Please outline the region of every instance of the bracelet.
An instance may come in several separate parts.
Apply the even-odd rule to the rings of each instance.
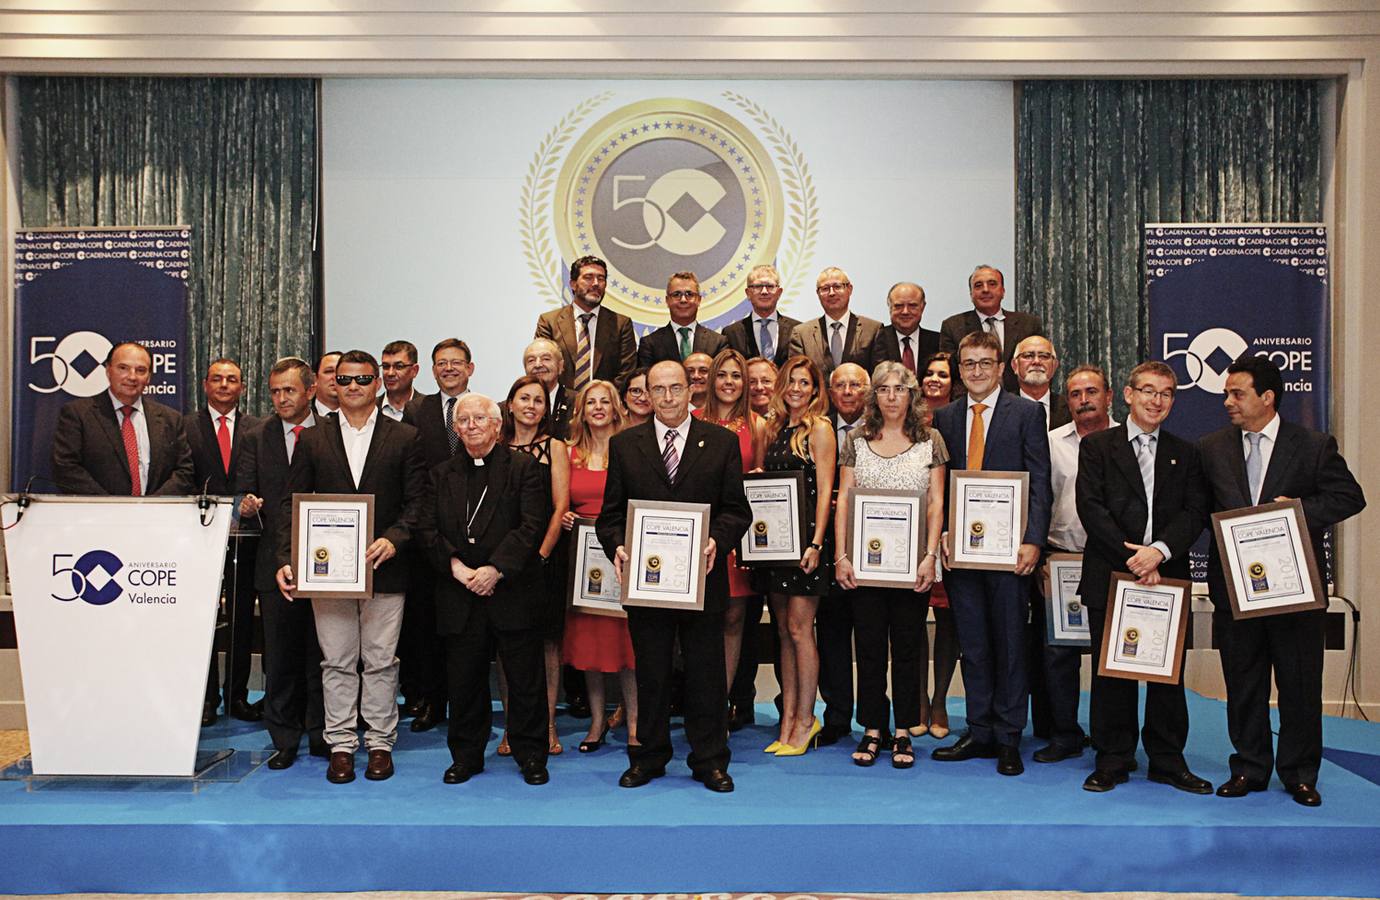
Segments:
[[[937,551],[929,550],[922,559],[922,560],[926,558],[933,557],[937,558]]]
[[[844,554],[837,557],[834,561],[835,564],[845,560],[848,560],[849,558],[848,554]]]

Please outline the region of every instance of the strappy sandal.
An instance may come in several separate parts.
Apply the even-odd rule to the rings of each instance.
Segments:
[[[862,767],[870,767],[874,765],[882,748],[882,737],[878,735],[870,735],[864,734],[857,747],[852,758],[855,765]]]
[[[505,730],[496,751],[498,756],[505,757],[509,757],[512,753],[508,738],[508,732]]]
[[[904,733],[894,737],[891,745],[892,766],[896,769],[910,769],[914,763],[914,753],[912,743],[909,735]]]

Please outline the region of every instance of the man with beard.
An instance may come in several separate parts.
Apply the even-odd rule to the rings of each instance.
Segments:
[[[1043,336],[1035,335],[1024,339],[1017,345],[1012,365],[1016,373],[1021,395],[1042,405],[1049,431],[1067,424],[1070,420],[1070,410],[1063,396],[1053,389],[1053,380],[1059,364],[1059,359],[1051,342]]]
[[[637,348],[633,325],[628,317],[601,307],[607,284],[607,264],[596,256],[583,256],[571,264],[570,273],[571,304],[540,314],[533,337],[550,339],[556,343],[563,357],[563,366],[560,378],[562,386],[576,393],[592,380],[603,380],[619,384],[637,365]]]

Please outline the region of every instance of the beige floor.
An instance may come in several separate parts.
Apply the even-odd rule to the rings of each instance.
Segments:
[[[0,769],[29,754],[28,733],[22,730],[0,730]]]

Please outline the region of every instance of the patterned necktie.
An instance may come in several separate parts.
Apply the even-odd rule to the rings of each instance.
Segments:
[[[916,364],[914,353],[910,343],[911,340],[910,335],[902,338],[903,345],[902,358],[901,360],[906,369],[914,373]]]
[[[291,462],[295,449],[299,443],[301,438],[301,434],[305,429],[306,426],[299,424],[292,427],[291,432],[293,439],[290,446],[287,449],[289,463]]]
[[[1149,544],[1153,534],[1153,506],[1155,447],[1156,436],[1142,433],[1137,439],[1137,459],[1147,500],[1147,520],[1142,543]]]
[[[458,450],[459,440],[458,435],[454,428],[454,411],[458,397],[451,397],[447,399],[445,416],[447,441],[450,455],[454,456]]]
[[[690,329],[688,326],[682,326],[678,328],[679,338],[679,350],[680,358],[682,362],[691,354]]]
[[[972,406],[973,421],[969,437],[967,456],[967,468],[971,470],[982,470],[985,450],[985,425],[981,414],[989,407],[985,404],[977,403]]]
[[[830,353],[833,360],[833,365],[836,369],[842,363],[843,349],[842,324],[835,321],[832,325],[832,334],[830,342]]]
[[[121,410],[123,417],[121,428],[122,441],[126,452],[131,482],[131,496],[139,496],[143,494],[140,475],[140,463],[137,438],[132,421],[132,415],[137,411],[132,405],[122,405]]]
[[[759,319],[760,327],[759,347],[761,357],[769,360],[774,358],[774,344],[771,337],[768,318]]]
[[[1263,474],[1261,456],[1261,440],[1264,434],[1260,432],[1246,432],[1245,436],[1250,445],[1246,463],[1246,469],[1252,505],[1258,504],[1262,483]]]
[[[228,425],[228,417],[220,414],[217,436],[224,471],[228,475],[230,471],[231,453],[231,436]]]
[[[674,429],[666,432],[663,460],[669,480],[674,485],[676,478],[679,461],[679,457],[675,445],[675,441],[677,433]]]
[[[592,356],[589,337],[589,322],[594,317],[594,313],[586,313],[579,316],[580,325],[577,338],[577,351],[573,387],[577,393],[592,380]]]

